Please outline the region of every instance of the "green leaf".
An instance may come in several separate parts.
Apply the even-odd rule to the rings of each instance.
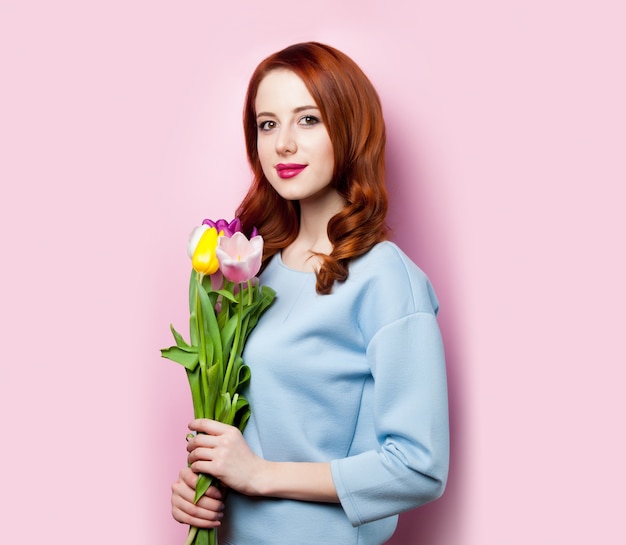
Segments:
[[[200,375],[201,371],[200,365],[196,367],[193,371],[187,370],[187,376],[190,387],[194,412],[194,418],[206,418],[207,416],[203,401],[205,400],[202,394],[202,383]]]
[[[226,289],[222,289],[215,292],[220,295],[224,298],[227,299],[232,302],[235,303],[237,302],[236,296],[230,291]]]
[[[198,275],[192,267],[190,276],[189,287],[189,310],[190,314],[195,314],[196,299],[195,294],[196,296],[196,291],[197,279]]]
[[[184,545],[216,545],[215,537],[216,535],[214,529],[201,528],[197,528],[195,536],[190,542],[188,537]]]
[[[194,504],[205,494],[209,487],[213,484],[214,478],[213,476],[207,474],[201,473],[198,478],[196,485],[196,491],[194,499]]]
[[[190,315],[190,325],[189,323],[190,330],[190,334],[191,344],[198,347],[199,341],[199,334],[197,318],[197,313],[195,309]]]
[[[225,417],[225,420],[228,424],[233,425],[235,421],[235,416],[237,409],[237,403],[240,395],[236,393],[232,398],[229,408],[228,413]]]
[[[162,349],[161,352],[162,357],[169,359],[184,366],[188,370],[192,371],[195,369],[199,362],[197,350],[195,351],[190,351],[194,348],[189,346],[190,350],[183,350],[177,346],[173,346],[166,349]]]
[[[174,337],[177,346],[183,350],[190,351],[197,350],[196,348],[186,343],[186,342],[180,333],[178,333],[170,323],[170,329]]]
[[[231,305],[227,303],[222,302],[221,309],[217,317],[218,325],[221,330],[230,318],[231,314]]]
[[[199,287],[198,291],[202,312],[204,319],[202,325],[204,328],[206,342],[210,342],[213,346],[214,351],[213,358],[217,361],[222,361],[223,357],[221,339],[214,308],[207,293],[203,288]],[[207,358],[207,362],[211,361]]]
[[[237,390],[241,390],[243,386],[244,386],[250,381],[251,377],[251,373],[250,368],[246,365],[242,365],[238,371],[237,378],[237,382],[236,386]]]
[[[207,371],[207,376],[208,390],[204,394],[204,405],[206,414],[206,418],[216,419],[218,412],[217,405],[223,377],[222,376],[222,366],[218,363],[209,367]]]
[[[239,394],[236,404],[236,411],[240,411],[245,408],[249,408],[249,403],[247,399],[243,396]]]
[[[237,426],[240,431],[243,432],[250,418],[251,414],[251,412],[249,408],[247,408],[241,412],[242,413],[238,415],[238,418],[239,422]]]
[[[218,398],[216,403],[215,418],[217,421],[225,423],[230,424],[228,417],[230,413],[231,403],[231,397],[229,393],[222,393]]]
[[[233,315],[221,328],[221,338],[223,350],[226,355],[230,352],[235,335],[236,330],[238,322],[238,319],[237,315]]]
[[[212,342],[211,343],[209,339],[209,342],[205,342],[204,349],[206,362],[209,363],[214,361],[215,352],[215,348]]]

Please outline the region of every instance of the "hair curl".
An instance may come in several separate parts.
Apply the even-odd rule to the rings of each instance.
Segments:
[[[319,108],[333,147],[335,163],[332,184],[347,203],[343,210],[330,219],[327,230],[333,249],[329,255],[319,254],[322,261],[317,274],[316,291],[321,294],[330,294],[335,281],[341,282],[347,280],[349,261],[369,251],[376,244],[386,238],[387,228],[385,222],[388,204],[385,182],[385,151],[386,135],[381,105],[377,92],[365,74],[347,55],[329,46],[315,42],[294,44],[270,56],[260,63],[250,79],[244,106],[243,119],[247,153],[254,177],[253,181],[236,214],[242,222],[243,230],[249,232],[255,225],[264,238],[264,262],[295,240],[299,229],[299,205],[297,201],[288,201],[279,196],[264,176],[257,151],[257,130],[255,100],[260,83],[269,72],[278,69],[289,69],[302,79]]]

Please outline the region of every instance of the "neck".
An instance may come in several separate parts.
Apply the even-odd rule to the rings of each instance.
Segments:
[[[318,268],[320,261],[314,254],[330,254],[333,248],[328,235],[328,223],[332,217],[342,210],[345,205],[345,200],[333,189],[312,199],[300,200],[300,228],[296,239],[286,248],[282,252],[283,261],[288,265],[299,270],[314,271]]]
[[[314,199],[300,201],[300,227],[297,239],[302,243],[309,245],[309,249],[313,252],[329,253],[332,249],[327,230],[330,219],[342,210],[345,205],[344,199],[333,189]]]

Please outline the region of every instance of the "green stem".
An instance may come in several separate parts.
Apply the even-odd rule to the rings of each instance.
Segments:
[[[190,527],[190,531],[184,544],[185,545],[192,545],[197,542],[201,542],[208,543],[208,545],[218,545],[218,535],[217,528],[203,529],[199,529],[196,527]],[[203,536],[207,537],[206,541]]]
[[[198,527],[190,526],[189,532],[187,538],[184,543],[184,545],[192,545],[194,541],[198,531]]]
[[[231,349],[222,387],[222,393],[226,393],[229,388],[230,376],[236,357],[240,351],[239,346],[242,328],[243,314],[243,284],[240,284],[239,294],[239,301],[237,307],[238,318],[236,331],[235,332],[235,337]]]
[[[206,349],[206,342],[202,310],[202,306],[198,289],[202,289],[202,276],[200,276],[196,284],[196,305],[197,325],[199,344],[199,349],[200,381],[203,392],[208,392],[208,379],[207,372]],[[199,418],[211,416],[206,414],[206,409],[203,395],[199,395],[198,397],[201,401],[202,406],[198,408]]]

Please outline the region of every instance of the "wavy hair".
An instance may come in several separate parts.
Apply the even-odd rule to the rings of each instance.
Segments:
[[[371,82],[353,60],[343,53],[329,46],[315,42],[294,44],[274,54],[262,61],[251,76],[244,105],[243,120],[247,154],[253,173],[254,179],[236,214],[241,219],[244,233],[256,226],[265,240],[263,261],[266,265],[269,258],[295,240],[299,229],[299,202],[285,200],[273,189],[263,173],[257,150],[257,129],[255,101],[260,83],[269,72],[278,69],[289,69],[301,78],[318,106],[333,147],[335,161],[332,185],[345,200],[346,206],[328,222],[327,233],[333,249],[329,255],[318,254],[322,261],[317,274],[316,291],[321,294],[330,294],[335,281],[341,282],[347,280],[349,261],[369,251],[376,244],[386,238],[387,228],[385,222],[388,204],[385,182],[385,153],[386,135],[380,100]]]

